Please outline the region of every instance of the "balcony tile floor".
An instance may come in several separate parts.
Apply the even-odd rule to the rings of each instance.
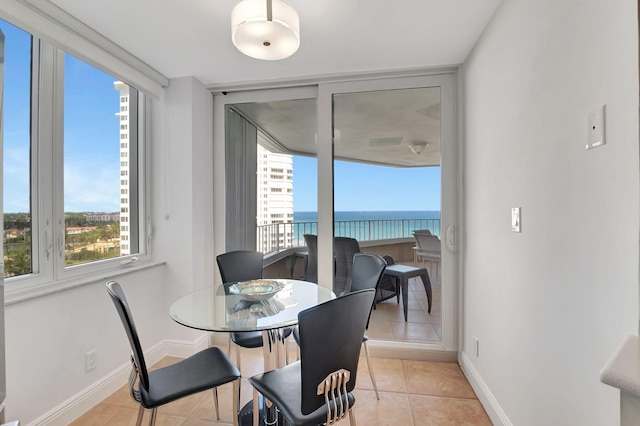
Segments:
[[[385,425],[392,426],[451,425],[492,425],[488,417],[458,365],[454,363],[412,361],[384,358],[371,358],[381,399],[376,400],[364,358],[360,360],[355,393],[357,401],[354,410],[357,424],[371,426]],[[157,426],[180,425],[186,426],[207,425],[231,425],[231,385],[225,385],[219,388],[220,411],[221,420],[216,422],[212,393],[208,391],[168,404],[158,409]],[[130,397],[127,387],[124,386],[72,423],[73,426],[98,425],[135,425],[138,407]],[[241,405],[252,400],[252,389],[246,378],[262,371],[263,364],[261,349],[242,349],[242,363],[243,381],[241,391]],[[156,368],[176,362],[177,358],[165,357],[152,368]],[[337,424],[343,426],[350,425],[346,419]],[[148,424],[148,411],[143,420],[143,424]]]
[[[407,320],[405,323],[402,305],[402,300],[398,303],[395,297],[386,300],[376,305],[376,309],[372,311],[370,323],[367,334],[371,339],[424,343],[440,343],[442,337],[441,322],[441,286],[440,277],[434,273],[436,268],[431,268],[429,272],[432,288],[432,306],[431,313],[428,313],[428,303],[424,286],[420,278],[413,278],[409,279],[408,310]],[[413,267],[413,263],[402,263]]]

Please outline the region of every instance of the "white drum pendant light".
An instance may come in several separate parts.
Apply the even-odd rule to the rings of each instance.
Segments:
[[[295,10],[282,0],[243,0],[234,7],[231,14],[232,40],[238,50],[248,56],[263,60],[277,60],[287,58],[297,51],[300,44],[299,17]]]

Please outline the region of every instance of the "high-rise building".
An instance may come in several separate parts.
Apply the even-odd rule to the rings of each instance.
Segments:
[[[129,86],[119,81],[114,82],[114,89],[120,91],[120,111],[116,113],[120,120],[120,256],[131,254],[130,247],[129,212],[129,184],[128,186],[129,173]]]
[[[270,152],[265,147],[264,135],[258,131],[257,170],[257,220],[258,232],[257,236],[258,250],[266,253],[292,246],[293,232],[291,223],[293,222],[293,159],[291,155]]]

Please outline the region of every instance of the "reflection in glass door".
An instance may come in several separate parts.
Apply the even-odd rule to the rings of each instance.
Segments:
[[[320,121],[320,126],[328,126],[325,135],[331,135],[333,184],[332,193],[334,235],[348,237],[357,241],[360,251],[384,255],[389,264],[394,263],[409,276],[406,286],[390,275],[383,276],[367,334],[372,339],[383,346],[406,347],[417,344],[424,348],[449,350],[455,347],[455,330],[453,304],[455,273],[455,259],[446,242],[447,229],[456,223],[455,153],[453,133],[453,93],[450,75],[431,76],[339,83],[321,86],[319,104],[331,110],[330,120]],[[424,280],[418,277],[423,271],[429,276]],[[319,152],[327,141],[319,140]],[[429,291],[432,297],[430,312],[428,300]],[[336,279],[334,289],[343,285]]]
[[[441,209],[440,170],[441,160],[440,143],[440,87],[428,87],[339,94],[333,95],[334,151],[334,232],[336,236],[344,236],[357,240],[361,250],[387,256],[388,262],[426,269],[431,282],[423,283],[419,277],[409,279],[407,287],[398,286],[395,277],[385,275],[381,281],[376,307],[372,314],[368,334],[371,339],[439,344],[441,340],[441,309],[439,265],[440,249],[440,215]],[[419,233],[428,233],[432,239],[431,256],[428,261]],[[431,314],[428,310],[427,290],[433,293]],[[402,295],[406,292],[406,307]]]

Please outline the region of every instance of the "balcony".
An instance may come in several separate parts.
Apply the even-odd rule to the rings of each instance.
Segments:
[[[372,314],[370,325],[367,334],[371,339],[404,342],[439,344],[442,338],[441,278],[434,268],[427,267],[432,285],[433,297],[431,314],[427,310],[427,299],[423,285],[419,278],[414,278],[409,281],[408,310],[408,321],[404,321],[402,302],[398,303],[396,297],[377,304]],[[415,242],[413,231],[420,229],[428,229],[435,235],[440,235],[440,219],[397,219],[395,220],[370,220],[336,221],[334,225],[334,235],[354,238],[358,240],[362,251],[375,253],[381,255],[390,254],[397,263],[414,266],[413,249]],[[304,234],[317,234],[317,222],[298,222],[262,226],[258,228],[258,249],[265,254],[265,267],[264,276],[268,278],[289,277],[293,269],[293,278],[300,279],[304,276],[304,262],[295,262],[298,258],[295,253],[304,250]]]

